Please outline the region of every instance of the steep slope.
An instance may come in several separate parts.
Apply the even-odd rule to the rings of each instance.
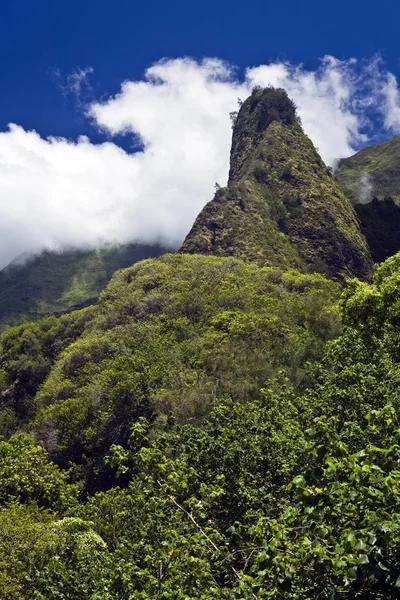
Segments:
[[[392,197],[396,203],[400,202],[400,136],[396,135],[391,140],[367,147],[350,157],[340,161],[336,175],[343,187],[345,194],[351,199],[353,203],[370,201],[374,197],[381,199]]]
[[[63,313],[74,308],[85,306],[95,302],[115,271],[132,265],[140,260],[161,255],[166,250],[157,245],[130,244],[116,247],[111,247],[96,251],[68,250],[60,253],[47,251],[36,257],[33,257],[23,264],[13,263],[0,272],[0,331],[8,326],[17,324],[30,320],[36,320],[47,315]]]
[[[180,251],[184,253],[197,253],[234,256],[263,265],[298,268],[304,271],[318,271],[339,279],[350,276],[369,278],[372,268],[372,260],[353,208],[302,129],[293,104],[283,90],[268,88],[264,90],[256,89],[240,108],[234,128],[231,155],[231,164],[228,186],[217,191],[213,200],[207,204],[196,220]]]

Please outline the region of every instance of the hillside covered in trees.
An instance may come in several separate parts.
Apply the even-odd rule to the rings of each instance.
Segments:
[[[7,600],[163,600],[368,599],[400,597],[400,447],[398,443],[400,427],[400,253],[375,266],[354,208],[302,130],[293,105],[282,90],[255,90],[239,111],[234,131],[229,182],[202,211],[179,252],[145,260],[115,273],[95,305],[7,329],[0,338],[0,598]]]
[[[45,251],[37,256],[21,257],[0,271],[0,332],[10,326],[17,325],[25,321],[33,321],[53,314],[57,315],[95,303],[100,293],[106,286],[114,272],[132,265],[140,260],[161,255],[166,249],[158,245],[131,244],[111,246],[94,250],[84,250],[70,249],[59,251]]]

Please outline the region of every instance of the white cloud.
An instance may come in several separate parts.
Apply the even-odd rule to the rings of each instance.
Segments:
[[[88,86],[88,76],[94,73],[94,70],[92,66],[84,68],[77,68],[67,75],[67,87],[69,91],[79,96],[81,94],[83,86]]]
[[[77,67],[65,75],[59,68],[51,69],[49,70],[49,74],[59,89],[62,95],[66,98],[72,99],[76,109],[83,112],[86,108],[94,99],[94,91],[90,81],[90,77],[94,72],[93,67],[89,66],[85,68]]]
[[[400,131],[400,95],[397,81],[393,74],[389,73],[384,84],[383,91],[385,99],[385,102],[383,106],[383,110],[385,121],[385,126],[396,131]]]
[[[355,93],[355,83],[356,75],[354,69],[355,65],[353,60],[345,61],[339,61],[331,57],[326,57],[321,62],[320,68],[312,72],[307,71],[300,66],[294,66],[287,64],[264,65],[248,71],[248,78],[256,84],[264,86],[270,84],[276,87],[283,87],[294,100],[297,106],[305,130],[314,142],[326,162],[331,165],[337,159],[351,154],[355,146],[367,139],[360,131],[360,115],[352,105]]]
[[[20,253],[67,246],[95,246],[101,242],[158,241],[174,246],[180,244],[199,211],[212,196],[215,181],[224,186],[227,180],[231,134],[229,112],[237,109],[237,97],[245,99],[255,84],[283,86],[297,105],[305,130],[328,163],[332,164],[335,158],[351,154],[358,145],[366,140],[363,130],[368,112],[380,110],[384,96],[385,127],[400,127],[400,119],[393,116],[400,106],[396,80],[375,61],[360,65],[353,60],[342,61],[327,56],[315,72],[285,63],[275,63],[247,69],[244,81],[238,81],[232,68],[218,59],[209,59],[199,63],[188,59],[162,61],[148,69],[143,80],[123,82],[120,93],[102,103],[92,103],[87,112],[93,123],[111,136],[121,133],[138,137],[142,141],[143,151],[130,155],[112,142],[94,146],[86,137],[75,142],[58,138],[43,139],[36,133],[14,125],[0,135],[0,268]],[[77,79],[69,82],[79,89],[92,69],[77,70]]]

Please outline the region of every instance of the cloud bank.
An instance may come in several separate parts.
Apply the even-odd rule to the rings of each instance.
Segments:
[[[141,81],[124,81],[117,96],[86,106],[86,114],[94,126],[106,132],[110,140],[116,135],[132,136],[140,143],[141,151],[130,154],[110,141],[96,146],[86,136],[74,141],[58,138],[43,138],[34,131],[27,131],[13,123],[0,136],[0,269],[19,254],[66,247],[95,247],[103,243],[123,243],[132,241],[157,242],[176,248],[189,230],[197,214],[212,196],[215,182],[225,186],[228,174],[231,131],[229,112],[237,110],[237,98],[245,99],[255,85],[283,86],[296,103],[304,128],[328,164],[334,164],[335,159],[349,155],[367,141],[371,118],[379,116],[381,131],[387,133],[400,130],[400,97],[396,79],[377,59],[359,63],[354,60],[340,61],[332,57],[325,57],[316,71],[308,71],[301,66],[278,62],[247,69],[242,80],[238,79],[234,68],[218,59],[209,59],[198,62],[188,59],[163,60],[148,69]],[[75,77],[72,83],[80,87],[83,77],[92,72],[89,68],[80,70],[81,79]]]

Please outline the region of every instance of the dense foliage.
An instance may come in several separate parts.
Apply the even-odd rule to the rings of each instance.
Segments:
[[[340,300],[344,330],[340,332],[337,316],[337,286],[321,277],[257,267],[232,259],[176,255],[141,263],[115,277],[95,308],[11,330],[2,337],[3,395],[8,392],[8,414],[14,409],[13,394],[31,397],[31,413],[14,413],[14,420],[29,433],[6,436],[0,444],[0,585],[3,599],[227,599],[396,598],[400,587],[400,530],[397,515],[400,508],[399,389],[400,385],[399,320],[400,254],[378,267],[373,285],[352,280]],[[43,425],[54,428],[50,459],[43,446]]]
[[[239,260],[199,256],[167,255],[157,260],[145,261],[118,274],[103,293],[97,306],[58,319],[50,318],[36,324],[23,325],[4,334],[1,344],[2,381],[0,390],[3,400],[0,429],[6,435],[19,428],[22,423],[42,441],[53,459],[65,468],[71,460],[92,475],[100,469],[103,482],[106,477],[103,459],[111,443],[125,443],[129,437],[131,423],[143,415],[161,429],[171,413],[179,422],[198,421],[210,410],[217,398],[229,397],[238,403],[256,399],[263,384],[283,369],[296,389],[303,384],[306,362],[321,357],[326,342],[338,334],[340,326],[336,304],[340,286],[317,275],[304,275],[246,264]]]

